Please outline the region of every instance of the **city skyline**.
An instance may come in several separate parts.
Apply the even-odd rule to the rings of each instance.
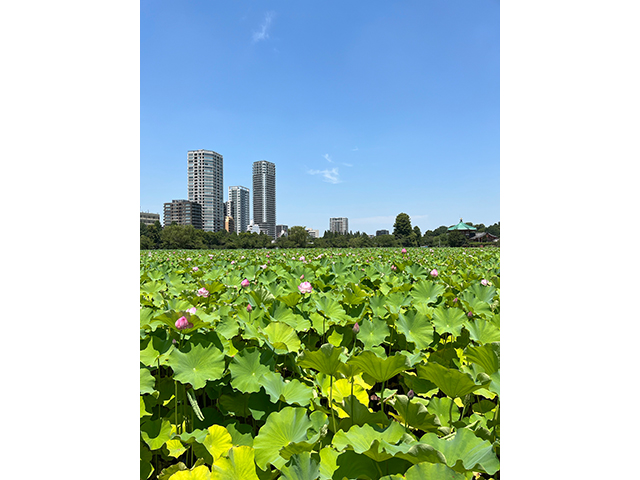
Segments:
[[[405,212],[422,231],[456,223],[461,218],[474,223],[494,224],[500,221],[500,4],[484,0],[463,6],[450,2],[405,2],[397,6],[378,1],[366,6],[343,5],[339,16],[329,7],[275,1],[264,7],[247,2],[222,3],[141,1],[140,162],[140,208],[159,213],[163,202],[184,196],[183,152],[194,148],[210,148],[224,156],[224,189],[234,185],[252,185],[248,165],[263,159],[278,165],[278,222],[326,230],[327,220],[338,212],[348,218],[350,230],[371,233],[381,229],[392,230],[396,215]]]

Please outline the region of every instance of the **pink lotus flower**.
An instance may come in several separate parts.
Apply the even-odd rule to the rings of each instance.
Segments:
[[[453,300],[453,303],[455,303],[459,300],[458,299],[456,296]]]
[[[194,326],[185,318],[187,317],[181,316],[175,323],[176,328],[180,330],[187,329],[187,328],[191,328]]]
[[[186,260],[188,261],[190,261],[193,260],[189,257],[188,256]]]
[[[203,297],[208,297],[209,295],[208,289],[207,291],[206,288],[202,287],[197,291],[197,295]]]
[[[472,312],[468,312],[467,316],[470,318],[474,315],[473,314]]]
[[[305,257],[304,256],[300,256],[299,260],[304,261],[305,259]]]
[[[246,277],[243,281],[242,279],[241,285],[242,287],[246,287],[250,285],[250,283]]]
[[[436,269],[433,269],[430,273],[431,276],[433,277],[437,277],[438,275],[438,273]]]
[[[252,307],[251,304],[248,304],[246,308],[247,311],[250,312],[252,311]]]
[[[401,251],[402,254],[407,253],[407,251],[404,247]]]
[[[487,286],[488,284],[487,280],[486,279],[482,279],[480,283],[484,286]]]
[[[397,269],[398,268],[394,265],[392,265],[391,268],[391,270],[396,271]]]
[[[312,287],[310,283],[308,282],[302,282],[298,287],[300,293],[311,293],[312,291]]]
[[[195,314],[197,309],[195,308],[197,307],[193,307],[187,310],[186,311],[191,314]]]
[[[191,269],[195,272],[199,270],[200,269],[196,266]]]

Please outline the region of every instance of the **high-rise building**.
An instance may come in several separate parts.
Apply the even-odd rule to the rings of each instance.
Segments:
[[[381,230],[377,230],[376,232],[376,236],[387,235],[389,235],[389,230],[383,229]]]
[[[208,231],[221,231],[224,227],[223,194],[223,156],[213,151],[205,150],[188,151],[188,197],[190,201],[198,203],[202,206],[202,212],[203,230]]]
[[[246,232],[250,221],[250,205],[249,189],[242,186],[230,186],[228,189],[229,200],[228,202],[229,206],[227,215],[233,217],[236,233]]]
[[[172,202],[164,203],[164,227],[170,226],[174,222],[179,225],[192,225],[198,229],[202,229],[202,208],[200,204],[186,200],[173,200]]]
[[[330,232],[334,233],[347,234],[348,232],[348,219],[345,217],[339,217],[335,218],[330,218]]]
[[[253,220],[255,224],[260,226],[260,230],[275,239],[276,233],[276,192],[275,169],[275,164],[262,160],[253,163]]]

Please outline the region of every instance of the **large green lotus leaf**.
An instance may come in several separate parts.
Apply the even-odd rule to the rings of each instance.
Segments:
[[[168,419],[159,419],[151,421],[150,420],[143,423],[140,428],[143,441],[148,445],[151,450],[156,450],[161,448],[165,443],[165,442],[171,438],[171,425]]]
[[[301,294],[297,292],[292,292],[284,296],[278,297],[278,300],[282,301],[287,306],[291,308],[298,304],[299,301],[303,298]]]
[[[487,304],[491,304],[493,299],[496,294],[496,289],[492,286],[484,286],[479,283],[477,283],[466,289],[463,293],[463,297],[468,293],[472,294],[479,300]]]
[[[433,313],[433,324],[438,334],[450,333],[456,336],[460,335],[464,322],[467,317],[462,310],[455,308],[446,308],[442,306],[435,309]]]
[[[396,395],[392,401],[392,405],[398,413],[396,420],[401,423],[406,423],[410,426],[423,431],[437,430],[442,425],[436,416],[429,413],[426,406],[417,401],[412,401],[405,395]]]
[[[223,410],[223,413],[231,413],[237,416],[243,417],[245,418],[250,416],[251,414],[249,407],[250,394],[247,394],[234,392],[233,394],[229,395],[224,394],[219,397],[218,401]]]
[[[210,480],[211,478],[210,471],[205,465],[201,465],[196,467],[191,470],[186,470],[178,471],[169,477],[169,480]]]
[[[468,360],[478,365],[489,375],[490,375],[496,372],[500,369],[500,347],[499,343],[488,343],[490,344],[485,344],[479,347],[467,347],[465,353]]]
[[[249,446],[238,446],[232,448],[229,452],[228,458],[222,457],[218,458],[213,464],[211,474],[211,480],[260,480],[256,472],[256,468],[254,459],[255,453],[253,448]]]
[[[442,426],[443,425],[449,425],[449,412],[451,409],[452,421],[456,421],[460,415],[459,408],[453,401],[453,400],[447,397],[433,397],[429,402],[427,406],[427,410],[438,418]]]
[[[352,392],[357,401],[365,405],[369,403],[369,396],[366,389],[366,385],[359,375],[353,383],[353,389],[351,380],[347,379],[339,379],[333,381],[333,389],[331,385],[330,377],[319,373],[316,380],[320,386],[322,394],[326,398],[330,398],[331,394],[332,401],[336,404],[341,404],[344,399],[350,396]],[[341,419],[347,416],[346,412],[338,410],[338,414]]]
[[[141,293],[151,296],[154,294],[166,289],[166,285],[162,282],[155,281],[151,281],[143,284],[140,288]]]
[[[335,376],[340,369],[341,365],[345,363],[340,359],[344,352],[343,347],[335,347],[328,343],[321,346],[319,350],[313,351],[303,350],[297,359],[297,362],[300,367],[314,369],[326,375],[330,375]]]
[[[369,303],[372,311],[374,315],[378,317],[383,318],[389,314],[385,307],[386,299],[384,296],[374,296],[369,299]]]
[[[488,387],[489,390],[497,394],[498,395],[500,395],[500,372],[498,371],[490,375],[491,381],[490,385]]]
[[[173,346],[171,337],[168,337],[165,330],[157,330],[141,342],[140,353],[140,362],[148,367],[158,367],[158,362],[162,365],[166,362]]]
[[[370,425],[366,424],[362,426],[354,425],[347,432],[340,430],[335,434],[332,440],[332,445],[338,450],[342,450],[350,446],[355,452],[360,454],[364,453],[369,455],[377,461],[381,461],[392,456],[387,454],[382,456],[382,458],[374,458],[379,456],[380,452],[369,452],[374,441],[385,442],[392,445],[398,443],[403,437],[405,433],[404,427],[396,422],[391,422],[390,425],[381,430],[375,428]]]
[[[329,446],[322,448],[319,452],[320,459],[319,470],[319,478],[322,480],[332,480],[334,472],[338,468],[337,463],[337,458],[341,454]]]
[[[269,372],[264,374],[261,380],[261,385],[274,403],[276,403],[282,399],[289,404],[297,404],[304,407],[309,405],[313,395],[314,389],[295,379],[285,382],[281,375],[276,372]]]
[[[283,466],[281,470],[282,475],[279,479],[283,480],[314,480],[318,479],[320,475],[319,462],[312,458],[310,452],[303,452],[298,454],[293,455],[290,460],[288,465]]]
[[[368,401],[364,404],[354,397],[349,396],[342,399],[342,408],[348,416],[347,418],[341,421],[339,428],[345,431],[349,429],[353,425],[357,425],[362,426],[366,424],[383,428],[389,425],[390,419],[382,411],[372,412],[366,405]]]
[[[490,321],[480,318],[475,318],[474,320],[465,322],[465,328],[469,331],[471,339],[481,344],[496,342],[500,342],[500,330]]]
[[[275,298],[273,294],[263,287],[259,287],[250,291],[249,294],[255,303],[255,305],[267,305],[275,301]]]
[[[428,271],[423,267],[419,264],[411,264],[406,267],[404,271],[408,273],[417,278],[424,278],[428,275]]]
[[[234,358],[232,362],[229,366],[229,370],[232,378],[231,382],[231,386],[244,393],[259,392],[261,385],[262,376],[271,370],[261,362],[261,352],[253,348],[241,350]]]
[[[441,284],[426,280],[419,281],[414,284],[410,294],[415,303],[426,304],[437,302],[439,296],[441,296],[445,291],[445,287]]]
[[[364,343],[365,349],[369,349],[375,346],[382,344],[387,336],[389,335],[390,331],[386,321],[377,318],[373,318],[370,320],[365,320],[361,323],[359,332],[357,335],[357,339]]]
[[[377,382],[382,382],[388,380],[399,373],[410,368],[410,366],[406,356],[399,354],[386,358],[381,358],[371,351],[365,351],[360,354],[349,359],[348,363],[353,364],[360,368],[363,372],[371,376]]]
[[[400,292],[395,292],[387,295],[385,305],[386,309],[392,314],[399,314],[402,308],[407,306],[411,304],[411,298],[405,294]]]
[[[140,395],[140,418],[147,416],[152,416],[153,412],[151,411],[153,406],[157,403],[154,397],[149,395]],[[146,409],[149,408],[149,411]]]
[[[494,452],[491,442],[478,438],[468,429],[463,428],[456,431],[454,438],[449,440],[443,440],[433,433],[427,433],[420,440],[421,443],[425,443],[432,446],[439,451],[445,456],[447,465],[457,471],[478,471],[487,473],[491,476],[499,470],[499,461]]]
[[[412,464],[404,459],[396,458],[391,458],[383,462],[378,462],[363,454],[358,454],[351,450],[347,450],[339,455],[337,462],[338,468],[335,472],[333,478],[342,480],[346,479],[379,479],[381,471],[390,475],[404,473]]]
[[[282,297],[287,294],[292,290],[287,286],[281,283],[274,282],[266,285],[265,284],[265,288],[276,298]],[[295,291],[291,293],[296,293]]]
[[[397,458],[401,458],[414,464],[418,464],[423,462],[436,463],[444,463],[445,459],[444,455],[431,446],[417,442],[414,440],[409,443],[401,443],[397,445],[384,444],[385,451]]]
[[[325,296],[313,299],[317,309],[317,310],[322,312],[327,319],[327,326],[335,324],[343,325],[347,317],[341,305],[333,297]]]
[[[432,480],[466,480],[466,476],[453,470],[444,464],[423,462],[410,467],[406,472],[404,479],[409,480],[423,480],[427,479]]]
[[[466,303],[471,311],[476,315],[480,315],[486,317],[492,314],[491,306],[476,297],[472,294],[467,291],[462,298]]]
[[[312,422],[306,414],[307,410],[303,408],[286,407],[279,412],[275,412],[268,416],[266,422],[260,429],[258,435],[254,438],[255,458],[256,463],[263,471],[270,464],[279,469],[286,463],[286,459],[279,455],[280,450],[292,442],[302,442],[307,440],[307,430],[312,426]]]
[[[169,456],[177,458],[181,455],[187,450],[179,439],[170,439],[165,443],[165,447],[167,448]]]
[[[271,322],[264,330],[269,341],[277,354],[285,354],[291,352],[297,352],[300,347],[300,340],[293,328],[283,323],[275,322]]]
[[[391,475],[386,475],[380,478],[379,480],[405,480],[405,478],[403,475],[399,474],[395,474]]]
[[[212,425],[207,430],[207,435],[202,443],[215,461],[223,455],[225,455],[233,445],[232,437],[231,436],[225,427],[218,425]]]
[[[146,480],[153,474],[154,468],[151,463],[152,458],[153,460],[153,455],[144,444],[140,443],[140,480]]]
[[[175,473],[179,471],[184,471],[189,470],[187,466],[182,462],[178,462],[178,463],[163,469],[158,476],[158,480],[167,480]],[[194,466],[201,466],[199,464]]]
[[[434,383],[448,396],[452,398],[461,397],[486,386],[486,382],[482,384],[476,384],[471,375],[467,374],[455,369],[447,368],[434,362],[430,362],[425,365],[417,365],[417,371],[418,377],[426,379]]]
[[[222,377],[225,367],[224,354],[218,349],[213,346],[207,347],[200,345],[196,345],[187,353],[183,353],[178,350],[174,350],[169,357],[168,365],[174,370],[174,379],[184,384],[189,383],[196,389],[203,388],[208,380],[216,380]]]
[[[216,333],[217,333],[226,339],[229,340],[238,334],[240,326],[236,318],[232,316],[228,316],[223,318],[216,324],[215,329]]]
[[[235,423],[226,423],[226,428],[232,438],[233,446],[248,446],[253,447],[253,431],[251,426],[246,424],[240,423],[234,420]],[[225,422],[229,422],[228,420]]]
[[[147,368],[140,368],[140,394],[150,394],[154,392],[155,383],[155,379]]]
[[[397,331],[405,335],[407,341],[414,343],[418,350],[426,350],[433,341],[434,330],[433,326],[427,317],[419,313],[415,313],[411,311],[404,313],[400,313],[396,322],[395,325]]]

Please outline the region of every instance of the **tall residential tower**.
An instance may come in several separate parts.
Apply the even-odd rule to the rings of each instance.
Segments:
[[[224,227],[223,196],[223,156],[213,151],[205,150],[188,151],[188,200],[202,205],[202,214],[203,230],[208,231],[221,231]]]
[[[330,232],[334,233],[347,234],[348,232],[348,218],[344,217],[337,217],[333,218],[330,218]]]
[[[276,193],[275,170],[275,164],[264,160],[253,162],[253,220],[256,225],[259,225],[261,231],[275,239],[276,233]]]
[[[227,214],[234,219],[235,231],[238,234],[246,231],[250,221],[250,196],[248,188],[241,186],[231,186],[228,188],[229,202],[229,211]]]

